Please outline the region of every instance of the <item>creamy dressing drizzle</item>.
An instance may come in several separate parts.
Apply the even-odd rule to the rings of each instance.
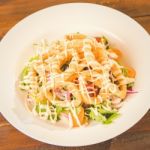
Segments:
[[[72,113],[72,114],[76,120],[76,121],[79,127],[80,126],[81,126],[79,119],[77,115],[77,112],[75,107],[73,103],[71,103],[71,105],[70,109]]]
[[[53,104],[57,104],[55,89],[57,86],[57,80],[63,84],[65,78],[63,73],[57,73],[58,67],[61,63],[63,59],[67,59],[68,56],[71,52],[72,58],[72,64],[73,68],[68,68],[71,70],[66,73],[75,72],[78,76],[79,84],[71,83],[76,86],[80,86],[81,93],[86,94],[89,101],[92,105],[92,101],[96,104],[98,100],[101,104],[103,102],[103,98],[99,94],[97,97],[91,98],[89,94],[95,93],[93,92],[95,91],[91,88],[94,91],[88,91],[86,86],[86,82],[84,78],[81,74],[79,68],[87,67],[89,74],[91,78],[90,81],[95,83],[98,79],[102,81],[101,91],[105,93],[110,93],[115,94],[119,90],[117,86],[130,83],[135,82],[135,79],[126,77],[123,74],[116,78],[113,83],[110,79],[110,72],[113,65],[116,65],[120,70],[116,71],[115,70],[114,74],[120,74],[121,69],[125,67],[120,65],[114,60],[118,56],[114,53],[106,51],[105,45],[101,43],[97,43],[96,39],[92,37],[88,37],[87,39],[84,39],[82,44],[83,46],[81,50],[84,54],[85,58],[80,59],[77,52],[73,48],[68,50],[69,44],[70,41],[66,41],[66,40],[53,43],[50,48],[56,48],[62,55],[54,55],[50,57],[49,54],[50,46],[46,40],[42,40],[37,46],[36,55],[39,56],[39,59],[28,63],[29,67],[33,68],[40,75],[36,75],[33,71],[29,71],[29,72],[20,83],[19,87],[26,90],[30,90],[30,93],[38,94],[37,90],[42,91],[46,95],[51,94],[52,98]],[[49,116],[51,122],[56,122],[57,118],[57,114],[56,110],[53,106],[49,106],[49,102],[45,105],[39,103],[39,113],[36,112],[36,107],[35,105],[32,111],[34,115],[39,115],[43,119],[47,120]],[[68,114],[69,122],[69,126],[71,127],[73,126],[73,122],[72,115],[80,127],[81,124],[77,114],[76,108],[73,102],[68,101],[66,94],[65,99],[66,106],[70,109],[71,113]],[[107,57],[106,61],[104,61],[100,64],[99,62],[95,61],[95,56],[91,49],[94,47],[99,47],[103,49]],[[117,99],[113,99],[112,103],[114,107],[119,108],[123,104],[119,98]],[[107,110],[111,110],[110,104],[108,103],[103,107]],[[98,110],[91,108],[95,115],[98,115]],[[115,80],[121,80],[119,85],[114,84]],[[103,72],[98,74],[93,73],[93,70],[97,71],[101,71]],[[48,59],[47,56],[45,61],[43,57],[43,53],[44,54],[48,55]],[[75,43],[71,42],[71,48]],[[39,83],[42,83],[42,87],[40,87]],[[94,66],[91,70],[90,66]],[[40,111],[44,108],[44,112]],[[77,45],[81,44],[78,41]],[[65,51],[62,53],[62,48]],[[53,69],[56,72],[52,72]],[[74,92],[73,91],[68,92]]]

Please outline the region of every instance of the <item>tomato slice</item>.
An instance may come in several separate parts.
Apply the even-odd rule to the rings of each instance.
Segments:
[[[95,37],[95,38],[98,43],[101,42],[101,37]]]

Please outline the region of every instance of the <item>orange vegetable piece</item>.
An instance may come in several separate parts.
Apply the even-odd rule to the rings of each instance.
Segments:
[[[81,125],[84,124],[84,111],[83,107],[80,107],[80,109],[77,113],[77,116]],[[71,111],[72,123],[73,121],[73,127],[78,127],[79,126],[76,119],[72,113]]]
[[[108,51],[117,55],[117,58],[114,60],[117,60],[121,58],[122,56],[122,52],[120,50],[116,49],[108,49]]]
[[[99,47],[96,47],[96,48],[93,52],[97,61],[101,63],[101,62],[106,60],[106,58],[105,53],[103,49]]]
[[[127,71],[127,76],[133,78],[135,78],[136,75],[136,71],[131,67],[126,67]]]
[[[74,33],[76,34],[69,34],[64,37],[68,40],[73,40],[82,39],[86,38],[86,35],[78,33]]]

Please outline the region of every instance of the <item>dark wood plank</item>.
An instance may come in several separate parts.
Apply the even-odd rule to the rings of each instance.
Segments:
[[[149,150],[150,148],[150,125],[149,127],[150,123],[150,110],[137,124],[127,131],[119,136],[113,139],[111,143],[110,150],[130,150],[132,148],[134,150],[134,149],[139,150],[143,149],[144,150]]]
[[[150,148],[150,132],[146,132],[142,131],[144,132],[135,132],[131,134],[125,133],[127,134],[123,134],[123,136],[120,136],[120,137],[113,140],[111,144],[110,150],[128,150],[132,149],[135,150],[133,149],[139,150],[143,149],[144,150],[149,150]]]
[[[124,133],[117,137],[112,140],[107,141],[102,143],[84,147],[78,148],[77,147],[73,148],[68,148],[71,150],[75,150],[77,149],[82,150],[86,149],[91,150],[94,148],[96,150],[127,150],[131,147],[137,150],[141,150],[143,148],[146,150],[150,145],[149,141],[150,139],[150,125],[149,127],[150,121],[150,111],[142,118],[143,119],[130,129]],[[24,150],[36,149],[41,150],[42,148],[45,149],[52,149],[54,150],[69,149],[67,148],[55,146],[50,145],[39,142],[28,137],[20,132],[19,132],[13,127],[0,115],[0,134],[1,132],[0,141],[0,146],[4,147],[3,148],[3,150],[8,150],[11,146],[11,150],[16,150],[16,146],[21,149]],[[137,149],[136,147],[137,145]]]
[[[79,2],[81,1],[75,0],[54,0],[56,1],[48,0],[45,1],[41,0],[32,1],[28,0],[1,0],[0,3],[0,37],[3,37],[7,31],[19,21],[30,14],[43,8],[59,4],[70,2]],[[103,0],[99,1],[93,0],[85,0],[82,2],[87,2],[100,4],[112,7],[117,9],[133,17],[142,16],[149,16],[150,14],[150,2],[147,0],[136,0],[138,1],[132,0],[123,0],[125,1],[119,0]],[[146,22],[143,23],[147,24]]]
[[[77,148],[78,147],[72,148],[67,148],[49,145],[32,139],[18,131],[13,127],[0,115],[0,149],[5,150],[34,150],[66,150],[64,149],[73,150],[85,150],[83,149],[92,150],[128,150],[132,149],[141,150],[141,149],[146,150],[150,149],[150,125],[149,127],[150,121],[150,110],[142,119],[142,120],[133,127],[124,133],[117,137],[111,140],[98,144],[90,146],[83,147]],[[64,3],[71,2],[80,2],[79,0],[33,0],[35,1],[27,0],[0,0],[0,38],[2,38],[10,28],[16,24],[20,20],[38,10],[51,6]],[[112,7],[121,11],[132,17],[137,21],[150,33],[150,4],[149,0],[92,0],[83,0],[82,2],[87,2],[100,4]]]
[[[146,31],[150,33],[150,16],[145,16],[141,17],[135,17],[134,19],[138,22],[144,27]]]
[[[4,119],[2,115],[0,115],[0,146],[2,149],[3,150],[9,150],[11,147],[11,150],[46,150],[82,150],[86,149],[89,150],[93,150],[93,146],[94,148],[94,150],[108,150],[110,146],[111,140],[97,144],[89,146],[81,147],[71,147],[73,148],[62,147],[46,144],[35,140],[29,137],[28,137],[22,133],[18,131],[13,127]]]

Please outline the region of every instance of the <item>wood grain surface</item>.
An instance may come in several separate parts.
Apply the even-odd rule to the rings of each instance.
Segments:
[[[3,117],[0,113],[0,150],[86,150],[142,150],[150,150],[150,110],[137,124],[130,129],[124,133],[112,139],[105,142],[94,145],[82,147],[76,147],[72,148],[60,147],[46,144],[32,139],[23,134],[10,125]],[[40,9],[58,4],[66,3],[71,2],[81,2],[76,0],[42,0],[0,0],[0,38],[1,40],[8,30],[12,27],[19,21],[25,17]],[[99,4],[109,6],[113,8],[117,9],[125,13],[133,18],[137,21],[150,33],[150,0],[84,0],[83,2],[86,2]]]

